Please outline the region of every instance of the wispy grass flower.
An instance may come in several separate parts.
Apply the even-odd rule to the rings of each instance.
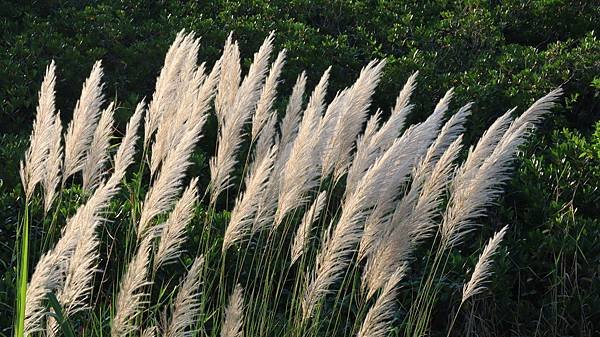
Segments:
[[[469,282],[465,284],[463,288],[462,301],[463,302],[469,298],[483,292],[486,288],[486,283],[488,283],[492,273],[491,269],[493,260],[492,257],[497,252],[499,245],[506,233],[508,226],[505,226],[491,238],[481,254],[475,267]]]
[[[47,67],[44,79],[38,95],[38,105],[36,109],[36,118],[33,125],[33,129],[30,138],[30,144],[24,159],[20,164],[20,175],[24,190],[26,199],[30,199],[37,184],[41,182],[46,175],[46,164],[49,157],[49,149],[55,146],[55,137],[54,132],[56,129],[55,102],[55,64],[53,60]]]
[[[225,313],[225,319],[221,329],[221,337],[241,337],[243,334],[244,306],[243,291],[240,285],[238,283],[235,287],[233,292],[230,297],[229,302],[226,308]]]
[[[77,103],[73,114],[73,118],[68,126],[65,137],[65,151],[63,169],[63,183],[72,175],[82,170],[89,147],[92,140],[101,111],[101,106],[104,102],[104,96],[102,92],[104,86],[101,81],[103,73],[101,61],[97,61],[94,65],[90,74],[84,84],[80,98]]]

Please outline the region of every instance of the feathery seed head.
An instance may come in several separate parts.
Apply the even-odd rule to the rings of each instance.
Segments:
[[[163,336],[168,337],[189,337],[194,335],[194,330],[188,329],[195,324],[200,313],[200,300],[201,270],[204,260],[203,256],[199,256],[195,260],[182,283],[174,303],[172,316],[169,324]]]
[[[193,208],[198,199],[197,188],[198,178],[193,178],[181,197],[177,202],[167,221],[162,227],[162,231],[159,245],[154,258],[154,262],[153,270],[156,271],[161,265],[174,260],[181,254],[181,246],[185,241],[186,227],[194,216]]]
[[[50,209],[54,200],[57,186],[60,181],[62,158],[62,125],[59,112],[57,112],[50,136],[49,140],[50,144],[48,158],[45,164],[45,174],[42,183],[44,191],[44,212],[47,213]]]
[[[241,337],[243,334],[243,313],[244,309],[243,296],[243,291],[240,285],[238,283],[235,287],[234,291],[230,297],[228,306],[225,311],[225,319],[223,324],[221,328],[221,337]]]
[[[36,109],[36,118],[33,125],[33,129],[30,138],[30,145],[25,155],[24,160],[20,162],[20,175],[26,198],[29,201],[37,184],[42,181],[47,174],[47,164],[50,149],[55,146],[55,137],[54,133],[56,124],[55,120],[59,118],[55,114],[55,64],[52,60],[51,63],[47,66],[45,76],[38,95],[38,105]]]
[[[506,233],[508,226],[505,226],[491,238],[481,254],[472,274],[470,281],[464,285],[463,291],[462,302],[473,296],[481,293],[486,289],[485,285],[489,280],[492,274],[492,270],[491,269],[493,260],[492,259],[493,255],[497,252],[499,245]]]
[[[86,154],[89,149],[100,114],[101,110],[100,108],[104,101],[104,96],[102,92],[104,87],[101,81],[103,73],[101,61],[97,61],[94,65],[90,74],[84,83],[80,98],[76,105],[73,115],[73,120],[69,123],[65,138],[65,152],[63,168],[63,183],[69,177],[83,169]]]

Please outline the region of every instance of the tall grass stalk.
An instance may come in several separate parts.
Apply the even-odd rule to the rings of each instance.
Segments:
[[[17,308],[15,322],[14,333],[15,337],[20,337],[24,336],[25,307],[27,288],[29,256],[29,203],[27,200],[25,203],[21,224],[20,247],[20,254],[18,259],[19,263],[19,267],[18,280],[16,288],[17,292],[16,304]]]

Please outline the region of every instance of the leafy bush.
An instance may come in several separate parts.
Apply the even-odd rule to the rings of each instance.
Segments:
[[[207,3],[163,1],[152,2],[107,0],[90,3],[75,1],[36,3],[2,1],[2,38],[7,47],[0,60],[1,131],[26,133],[24,127],[32,122],[36,98],[33,84],[41,81],[46,60],[55,58],[61,73],[59,107],[66,118],[70,116],[85,72],[91,67],[91,60],[103,59],[111,96],[118,96],[127,108],[122,114],[130,116],[133,103],[150,93],[168,43],[182,27],[202,35],[201,59],[214,62],[218,56],[218,48],[231,30],[239,40],[243,55],[251,55],[269,30],[277,30],[277,44],[288,50],[288,66],[282,75],[284,92],[289,92],[297,74],[305,68],[312,85],[328,65],[332,65],[331,93],[344,87],[370,59],[387,57],[388,63],[376,100],[377,106],[390,107],[403,79],[419,69],[422,89],[415,98],[418,108],[411,121],[421,120],[433,107],[430,97],[441,96],[440,88],[457,87],[457,104],[462,105],[472,97],[479,98],[474,110],[473,132],[476,137],[501,113],[496,106],[526,106],[552,88],[563,85],[573,107],[565,116],[569,126],[581,129],[589,128],[589,119],[599,119],[597,101],[591,99],[597,90],[589,86],[599,72],[598,56],[600,47],[594,28],[600,9],[587,1],[504,1],[500,4],[487,1],[450,2],[442,1],[389,3],[366,1],[340,2],[288,1],[260,1],[246,2],[212,1]]]
[[[534,143],[535,152],[525,157],[509,189],[505,204],[514,205],[507,214],[501,214],[501,221],[515,224],[515,234],[511,244],[521,249],[511,251],[511,262],[507,266],[507,275],[512,275],[511,280],[505,280],[513,285],[503,294],[514,299],[498,311],[506,313],[506,320],[510,322],[514,330],[541,329],[543,335],[595,335],[598,331],[597,321],[600,317],[599,289],[595,286],[600,277],[597,267],[600,262],[600,250],[597,244],[600,233],[600,194],[597,189],[600,184],[600,122],[596,122],[593,134],[587,137],[568,129],[554,131],[547,141],[539,138]]]

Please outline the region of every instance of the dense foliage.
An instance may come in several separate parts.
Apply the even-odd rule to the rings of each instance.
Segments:
[[[116,116],[122,127],[138,99],[151,94],[166,51],[176,33],[185,27],[203,38],[199,58],[211,64],[220,54],[225,37],[231,30],[239,41],[246,69],[254,52],[271,29],[277,31],[275,46],[288,49],[288,61],[283,73],[283,92],[288,95],[298,73],[306,68],[311,88],[328,65],[332,65],[331,94],[351,83],[362,66],[374,58],[387,58],[383,80],[376,92],[374,106],[390,108],[405,79],[417,69],[420,73],[414,99],[417,111],[411,115],[412,122],[423,120],[446,89],[456,87],[455,108],[476,97],[470,122],[471,141],[508,107],[524,107],[560,84],[566,90],[562,105],[523,152],[517,173],[492,216],[483,220],[483,230],[470,247],[451,256],[452,270],[466,270],[473,266],[483,242],[502,225],[511,224],[505,247],[511,253],[498,255],[492,298],[481,299],[463,313],[475,315],[476,331],[495,335],[592,335],[600,333],[600,297],[599,282],[600,249],[597,244],[600,233],[600,122],[600,42],[597,37],[600,8],[592,1],[539,0],[473,1],[254,1],[78,1],[0,1],[0,29],[2,49],[0,53],[0,290],[0,327],[10,327],[14,272],[13,249],[19,206],[15,202],[21,193],[17,171],[37,105],[37,94],[47,63],[53,58],[58,64],[57,103],[64,120],[69,120],[83,81],[96,58],[104,62],[107,95],[120,103]],[[208,178],[206,157],[214,150],[209,148],[197,155],[192,175]],[[436,319],[442,332],[452,314],[438,311]],[[464,273],[449,276],[447,287],[461,287]],[[208,126],[205,135],[213,145],[215,130]],[[62,214],[74,213],[73,205]],[[279,101],[280,112],[286,102]]]

